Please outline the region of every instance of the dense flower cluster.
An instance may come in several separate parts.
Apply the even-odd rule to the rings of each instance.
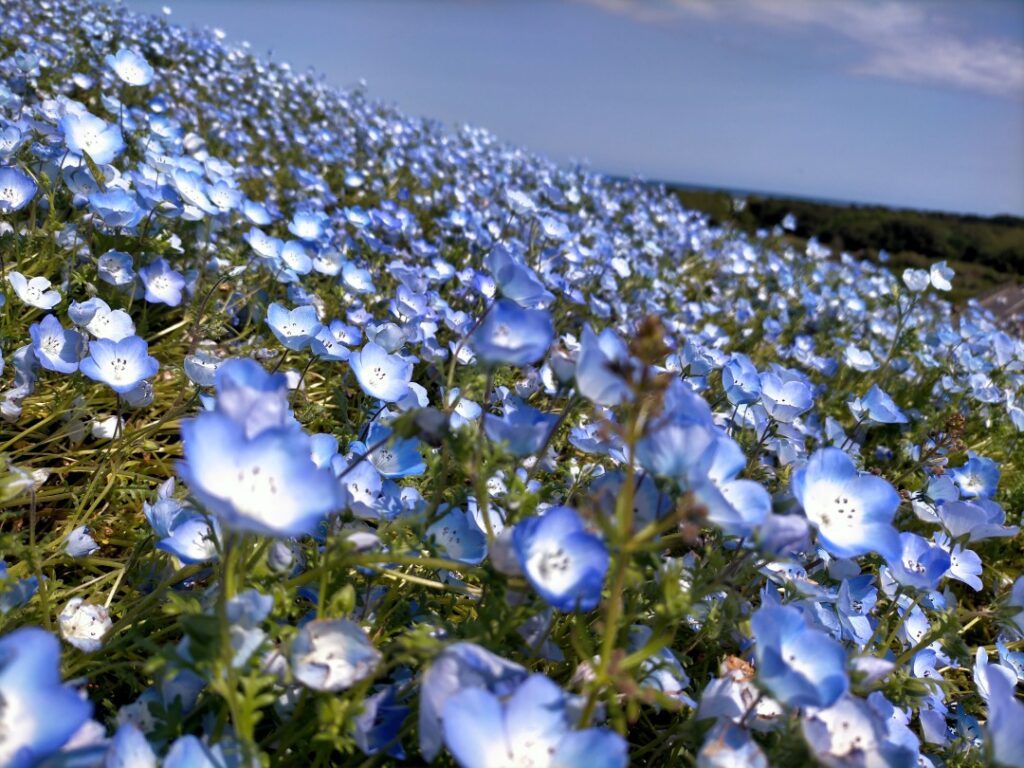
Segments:
[[[0,5],[0,250],[3,374],[0,409],[0,765],[216,767],[396,763],[599,768],[635,765],[1024,766],[1024,582],[1018,524],[1024,500],[1024,346],[975,304],[955,308],[938,297],[956,278],[944,263],[899,275],[776,230],[751,237],[684,209],[665,190],[549,163],[468,126],[451,131],[228,46],[216,35],[80,0],[10,0]]]

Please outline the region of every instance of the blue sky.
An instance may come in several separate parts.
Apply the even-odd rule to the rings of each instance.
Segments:
[[[346,87],[365,79],[370,93],[411,113],[485,126],[506,139],[558,160],[585,160],[596,170],[704,185],[951,211],[1024,214],[1024,0],[877,0],[356,0],[124,0],[129,9],[157,12],[167,4],[176,23],[221,28],[229,37],[302,70],[312,66],[330,82]]]

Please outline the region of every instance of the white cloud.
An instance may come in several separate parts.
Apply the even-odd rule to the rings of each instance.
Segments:
[[[1024,46],[1009,39],[968,37],[940,16],[941,6],[906,0],[884,0],[877,2],[842,0],[584,0],[612,12],[626,14],[641,21],[658,22],[674,17],[689,16],[753,23],[784,29],[813,28],[822,29],[854,42],[863,50],[863,59],[852,68],[854,73],[919,83],[953,86],[1003,96],[1024,97]]]

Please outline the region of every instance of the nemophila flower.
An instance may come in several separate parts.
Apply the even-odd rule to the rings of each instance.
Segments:
[[[909,268],[904,270],[902,275],[903,281],[909,290],[916,293],[920,293],[928,288],[930,281],[930,273],[926,270]]]
[[[971,453],[967,462],[961,467],[953,468],[949,471],[961,494],[966,497],[983,497],[988,498],[996,494],[1000,476],[999,464],[991,459],[975,455]]]
[[[1008,624],[1014,628],[1020,635],[1024,635],[1024,576],[1019,576],[1015,581],[1005,602],[1004,606]]]
[[[0,560],[0,616],[4,615],[14,609],[26,604],[37,591],[39,582],[38,577],[32,576],[21,579],[11,579],[6,563]]]
[[[356,344],[362,336],[357,329],[347,325],[339,320],[335,320],[326,325],[322,326],[310,343],[310,349],[323,360],[334,361],[345,361],[350,358],[351,352],[347,345]]]
[[[505,364],[520,366],[535,363],[545,355],[554,338],[554,328],[550,313],[545,310],[525,309],[508,299],[499,299],[493,304],[480,324],[469,338],[469,346],[484,365],[491,366]]]
[[[44,310],[49,310],[60,303],[62,297],[58,291],[51,288],[51,283],[47,278],[39,276],[27,278],[17,271],[13,271],[8,274],[8,280],[18,297],[24,304]]]
[[[100,256],[97,261],[98,276],[103,281],[116,286],[122,286],[130,284],[135,278],[132,255],[120,251],[112,250]]]
[[[169,263],[163,258],[158,258],[146,266],[139,269],[139,275],[145,287],[145,298],[147,302],[164,304],[168,306],[175,307],[181,303],[182,293],[186,283],[184,277],[178,272],[170,267]]]
[[[756,402],[761,396],[761,386],[759,373],[749,358],[741,353],[734,353],[722,369],[722,384],[729,402],[735,406]]]
[[[349,290],[358,294],[367,294],[375,292],[376,290],[371,273],[366,269],[362,268],[351,262],[346,262],[342,268],[342,283]]]
[[[889,561],[892,574],[896,581],[903,586],[926,590],[935,589],[940,579],[945,575],[951,564],[950,555],[941,547],[931,543],[922,537],[910,532],[899,533],[901,549],[899,556]]]
[[[892,525],[894,515],[901,502],[897,491],[883,477],[859,473],[848,455],[836,448],[824,448],[814,453],[807,462],[792,474],[791,491],[803,508],[810,524],[817,530],[820,542],[827,551],[838,557],[854,557],[874,550],[892,561],[899,556],[901,549],[898,535]]]
[[[935,544],[941,547],[949,554],[950,560],[949,568],[945,575],[950,578],[955,579],[969,585],[976,591],[980,591],[982,587],[980,576],[983,570],[982,559],[973,551],[960,544],[953,544],[948,537],[941,533],[934,533],[933,538]]]
[[[598,728],[576,729],[568,697],[558,686],[545,676],[537,674],[529,677],[505,700],[481,687],[466,688],[449,697],[444,706],[443,729],[445,744],[462,768],[492,768],[496,766],[533,766],[539,768],[624,768],[627,764],[627,743],[611,729]]]
[[[740,766],[747,768],[769,768],[768,760],[761,748],[753,739],[749,730],[726,720],[720,720],[706,735],[702,746],[697,756],[697,768],[736,768]]]
[[[193,735],[184,735],[176,739],[171,745],[161,764],[162,768],[222,768],[231,764],[227,759],[220,744],[208,745]],[[229,753],[234,753],[236,749],[232,749]]]
[[[1006,512],[999,504],[988,499],[976,498],[970,502],[962,501],[948,502],[939,505],[937,511],[938,520],[954,540],[966,536],[969,543],[992,538],[1015,536],[1019,531],[1019,526],[1005,526]]]
[[[201,387],[210,387],[214,385],[216,373],[223,361],[210,350],[200,349],[194,353],[186,356],[183,364],[183,368],[190,381]]]
[[[120,724],[103,757],[103,768],[157,768],[158,762],[153,749],[140,729],[133,722],[125,721]]]
[[[54,315],[48,314],[40,322],[32,324],[29,329],[33,350],[40,365],[45,369],[61,373],[72,373],[78,370],[80,358],[84,351],[85,345],[82,335],[75,331],[65,329]]]
[[[813,401],[812,391],[809,385],[800,379],[791,379],[785,380],[775,373],[767,372],[760,375],[761,390],[761,399],[769,416],[779,422],[789,423],[812,407]]]
[[[282,345],[291,350],[300,351],[308,347],[313,339],[322,329],[314,307],[310,305],[301,306],[289,311],[275,302],[268,307],[266,321],[271,330]]]
[[[254,360],[247,358],[232,358],[221,363],[215,374],[214,382],[216,391],[215,409],[243,427],[247,438],[253,438],[265,429],[298,425],[291,412],[287,377],[282,373],[270,373]]]
[[[865,372],[876,369],[878,366],[870,352],[854,346],[849,346],[844,349],[843,354],[844,361],[846,365],[860,372]]]
[[[112,341],[120,341],[125,338],[135,335],[135,325],[132,321],[130,314],[123,309],[111,309],[110,305],[97,296],[82,302],[73,301],[68,309],[68,315],[77,326],[82,326],[87,331],[98,339],[108,339]]]
[[[362,712],[354,720],[354,738],[359,749],[366,755],[371,756],[385,749],[387,755],[397,760],[406,760],[406,755],[401,742],[401,731],[409,712],[408,707],[398,703],[396,695],[396,686],[389,686],[384,689],[367,697],[362,703]]]
[[[761,607],[750,619],[755,642],[755,655],[758,678],[777,700],[792,707],[828,707],[835,703],[847,690],[846,653],[843,647],[823,632],[809,626],[799,610],[789,606]]]
[[[372,397],[385,402],[392,403],[399,401],[408,393],[413,371],[413,364],[400,356],[389,354],[377,344],[370,341],[360,350],[351,354],[349,364],[363,392]]]
[[[291,646],[291,661],[293,674],[300,683],[313,690],[329,692],[337,692],[348,688],[373,674],[381,660],[381,654],[372,644],[363,629],[357,624],[347,619],[315,620],[303,625]]]
[[[78,527],[71,531],[65,542],[64,551],[68,556],[75,558],[79,558],[88,556],[99,550],[99,546],[90,534],[89,529],[84,525]]]
[[[145,213],[133,194],[123,189],[117,188],[111,188],[105,191],[94,191],[88,197],[90,208],[103,223],[109,227],[119,227],[128,228],[135,227],[142,219]]]
[[[0,700],[5,704],[0,711],[0,764],[12,768],[28,768],[39,764],[47,757],[57,752],[90,717],[92,706],[72,689],[61,684],[59,671],[60,645],[53,635],[37,627],[21,627],[0,637]]]
[[[139,336],[131,336],[115,342],[105,339],[95,339],[89,346],[89,355],[80,364],[80,371],[93,380],[104,383],[120,394],[125,394],[136,388],[140,382],[155,375],[159,369],[159,362],[148,354],[148,344]]]
[[[302,240],[309,241],[315,241],[319,239],[327,226],[328,220],[325,214],[319,211],[305,209],[296,211],[288,225],[288,231]]]
[[[1024,764],[1024,754],[1021,749],[1021,736],[1024,732],[1024,704],[1015,697],[1015,682],[993,670],[989,675],[988,718],[986,725],[986,735],[996,764],[1021,768]],[[990,670],[997,666],[991,665]]]
[[[115,123],[109,124],[100,118],[87,112],[69,113],[60,120],[59,125],[64,135],[66,148],[75,155],[87,154],[94,162],[100,165],[109,164],[124,151],[125,146],[120,127]]]
[[[929,275],[931,283],[937,290],[948,291],[952,289],[951,281],[955,275],[955,271],[948,267],[946,261],[942,261],[932,264],[929,271]]]
[[[433,539],[449,558],[469,564],[479,564],[487,555],[487,540],[481,528],[475,523],[470,515],[459,508],[454,508],[449,510],[426,530],[427,537]]]
[[[757,481],[735,478],[746,467],[747,458],[737,443],[724,435],[720,435],[706,449],[699,462],[690,468],[688,474],[688,485],[696,500],[707,509],[708,520],[729,535],[744,537],[751,535],[771,513],[772,505],[769,493]]]
[[[558,414],[548,414],[513,399],[506,401],[503,416],[499,417],[492,414],[484,414],[484,431],[489,439],[503,446],[511,454],[518,457],[530,456],[540,450],[548,440],[559,419]]]
[[[570,507],[560,506],[548,509],[542,516],[527,518],[516,525],[512,536],[519,564],[530,583],[548,604],[562,611],[590,611],[598,605],[609,560],[607,548],[598,536],[588,531],[578,513]]]
[[[226,527],[232,530],[253,532],[273,536],[294,536],[313,533],[326,516],[342,507],[341,491],[330,469],[317,467],[313,461],[310,437],[296,427],[268,427],[251,437],[247,436],[245,425],[220,412],[208,412],[183,422],[181,427],[184,459],[177,464],[179,474],[188,485],[193,496]]]
[[[504,245],[500,243],[494,246],[486,257],[486,265],[494,279],[497,288],[501,295],[523,307],[536,309],[548,307],[554,300],[554,295],[547,289],[533,270],[519,259]]]
[[[889,740],[884,720],[867,702],[848,694],[829,707],[807,711],[801,720],[802,732],[815,757],[824,764],[830,766],[862,765],[867,766],[909,766],[917,764],[917,749],[904,746]]]
[[[587,323],[582,330],[575,374],[578,392],[596,405],[615,406],[633,397],[626,377],[638,364],[631,360],[627,346],[612,329],[606,329],[597,336]]]
[[[121,81],[130,86],[146,86],[152,82],[154,75],[153,69],[144,57],[136,51],[126,48],[121,48],[115,54],[106,56],[106,63],[114,72]]]
[[[418,440],[414,438],[392,438],[393,429],[375,421],[370,427],[363,443],[354,444],[351,448],[355,453],[364,454],[372,447],[379,445],[368,457],[383,477],[390,478],[403,478],[422,474],[426,469]]]
[[[11,167],[0,167],[0,214],[9,214],[21,210],[33,200],[38,190],[38,185],[29,175],[17,168]]]
[[[877,600],[878,590],[874,587],[875,579],[871,573],[843,579],[837,593],[835,606],[843,639],[848,639],[861,646],[866,645],[873,636],[878,621],[872,617]]]
[[[903,424],[909,422],[906,416],[891,397],[876,385],[873,385],[862,399],[855,399],[850,402],[849,407],[855,418],[872,423],[881,424]]]
[[[62,637],[71,645],[86,653],[97,651],[102,645],[104,636],[113,625],[108,612],[103,606],[88,603],[81,597],[73,597],[64,607],[58,617],[58,622]]]

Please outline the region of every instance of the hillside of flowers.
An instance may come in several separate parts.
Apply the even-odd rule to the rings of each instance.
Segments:
[[[80,0],[2,0],[0,13],[0,766],[164,768],[427,765],[484,768],[616,768],[636,766],[1024,766],[1024,554],[1018,529],[1024,501],[1024,346],[975,303],[956,308],[941,298],[957,278],[943,263],[898,274],[790,236],[791,220],[754,238],[711,223],[659,189],[550,163],[478,129],[444,127],[253,56],[216,35]]]

